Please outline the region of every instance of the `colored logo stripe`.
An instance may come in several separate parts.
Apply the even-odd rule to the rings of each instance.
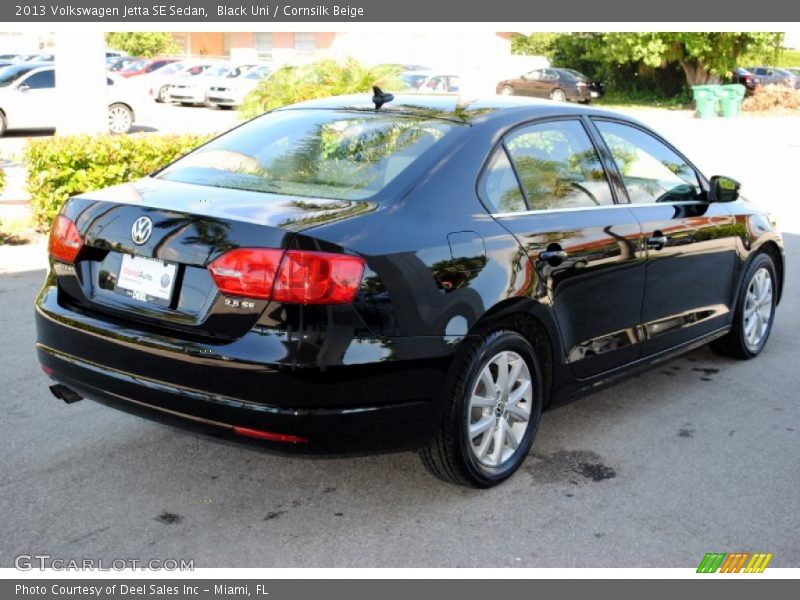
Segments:
[[[724,553],[707,553],[704,557],[697,569],[696,573],[712,573],[717,571],[725,558],[726,554]]]
[[[698,573],[714,573],[718,571],[721,573],[763,573],[774,555],[770,553],[758,553],[752,554],[743,552],[729,554],[723,553],[707,553],[702,560],[696,571]]]

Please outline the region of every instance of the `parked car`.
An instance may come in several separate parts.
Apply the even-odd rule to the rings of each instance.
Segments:
[[[20,61],[31,62],[53,62],[55,59],[55,55],[51,53],[33,53],[31,54],[25,54],[18,57]]]
[[[739,198],[737,182],[726,177],[707,178],[671,144],[631,117],[584,107],[519,98],[495,98],[466,104],[455,96],[398,95],[391,100],[377,89],[374,94],[328,98],[280,108],[233,129],[150,177],[69,198],[53,225],[49,244],[50,270],[36,303],[37,353],[55,396],[70,403],[85,397],[151,418],[287,450],[326,452],[418,447],[429,470],[448,481],[481,487],[493,486],[513,474],[528,454],[544,410],[709,342],[716,351],[742,359],[757,357],[768,341],[785,274],[782,238],[767,214]]]
[[[133,57],[128,56],[124,57],[113,57],[108,59],[106,64],[108,72],[116,73],[121,75],[121,72],[132,64],[138,62],[142,61],[142,59],[138,57]]]
[[[800,67],[788,67],[784,69],[796,77],[800,78]]]
[[[153,58],[151,59],[143,59],[130,64],[119,72],[120,76],[127,78],[149,74],[154,72],[169,64],[178,61],[174,58]]]
[[[256,65],[252,64],[233,65],[229,64],[220,64],[211,66],[195,76],[188,76],[184,75],[175,77],[170,84],[168,95],[168,100],[186,105],[197,104],[207,104],[210,88],[218,84],[223,84],[226,80],[235,78],[245,73]]]
[[[262,65],[236,77],[222,79],[212,83],[209,87],[207,101],[208,106],[216,108],[225,109],[241,106],[247,94],[258,86],[260,81],[267,78],[273,70],[269,65]]]
[[[424,93],[457,93],[460,89],[460,77],[456,75],[438,74],[432,74],[417,87],[419,92]]]
[[[601,98],[604,94],[604,85],[600,82],[591,80],[581,73],[573,69],[557,68],[544,68],[531,71],[515,79],[505,80],[497,84],[497,94],[510,96],[514,95],[547,98],[557,101],[575,101],[587,104],[593,100]]]
[[[760,80],[761,85],[784,85],[796,89],[800,86],[800,78],[789,71],[781,68],[760,66],[758,67],[749,67],[747,70],[757,76]]]
[[[37,65],[17,76],[17,71],[5,73],[15,67],[9,67],[0,73],[0,136],[10,129],[51,129],[56,127],[55,116],[57,112],[55,90],[55,68],[51,65]],[[114,133],[127,133],[131,128],[135,119],[134,107],[136,103],[135,94],[124,85],[125,81],[112,76],[107,76],[109,132]],[[8,78],[8,83],[4,83],[4,78]]]
[[[403,90],[418,90],[422,84],[430,78],[431,74],[430,70],[423,70],[419,71],[407,71],[400,74],[399,77]]]
[[[760,78],[756,76],[747,69],[739,67],[732,71],[732,83],[737,83],[745,86],[746,92],[751,94],[761,83]]]
[[[165,65],[145,77],[141,83],[145,85],[150,96],[157,102],[164,102],[169,101],[170,88],[175,82],[184,77],[192,77],[200,74],[210,67],[219,64],[219,61],[205,60],[186,60]]]

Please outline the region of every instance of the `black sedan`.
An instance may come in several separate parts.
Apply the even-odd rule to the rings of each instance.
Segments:
[[[498,83],[496,90],[498,94],[509,96],[527,96],[545,98],[557,101],[574,101],[588,104],[593,100],[601,98],[604,93],[604,87],[601,82],[593,81],[581,73],[573,69],[555,68],[535,69],[515,79],[505,80]]]
[[[452,96],[408,95],[392,99],[381,94],[324,99],[278,109],[232,130],[153,175],[131,183],[72,197],[55,220],[50,239],[50,271],[36,302],[39,359],[56,396],[70,403],[85,397],[145,416],[275,448],[325,453],[417,448],[430,471],[451,482],[488,488],[510,476],[528,455],[543,411],[706,343],[725,355],[745,359],[757,356],[767,343],[785,275],[783,243],[768,215],[739,197],[737,182],[724,176],[708,179],[673,146],[642,124],[616,114],[565,104],[502,97],[467,104]]]

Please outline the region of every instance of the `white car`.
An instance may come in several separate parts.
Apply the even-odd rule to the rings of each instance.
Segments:
[[[208,106],[226,109],[241,106],[246,95],[256,87],[257,87],[260,81],[267,78],[272,71],[271,67],[264,65],[252,69],[246,73],[237,77],[220,80],[211,85],[208,90],[207,102]]]
[[[53,129],[56,125],[55,116],[59,110],[56,105],[57,99],[55,93],[55,71],[52,65],[35,67],[16,78],[5,70],[0,71],[0,136],[8,129]],[[127,133],[134,124],[135,118],[134,106],[136,102],[135,95],[122,80],[113,76],[107,76],[107,91],[109,131],[116,134]],[[8,84],[2,84],[8,78]]]
[[[162,103],[168,101],[169,88],[172,82],[175,78],[183,73],[188,73],[191,75],[196,75],[203,72],[212,64],[211,62],[183,61],[179,61],[166,64],[148,74],[133,78],[138,86],[144,86],[148,94],[157,102]]]
[[[167,97],[169,101],[178,102],[183,105],[198,104],[206,104],[209,89],[213,85],[228,78],[235,78],[257,65],[249,64],[240,65],[220,64],[211,66],[201,73],[194,76],[188,76],[184,75],[176,77],[171,83]]]

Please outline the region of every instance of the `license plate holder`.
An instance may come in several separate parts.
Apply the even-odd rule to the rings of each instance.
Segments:
[[[177,271],[177,265],[163,262],[162,260],[124,254],[122,258],[116,285],[118,291],[136,300],[147,302],[154,302],[160,305],[168,304],[171,298]]]

